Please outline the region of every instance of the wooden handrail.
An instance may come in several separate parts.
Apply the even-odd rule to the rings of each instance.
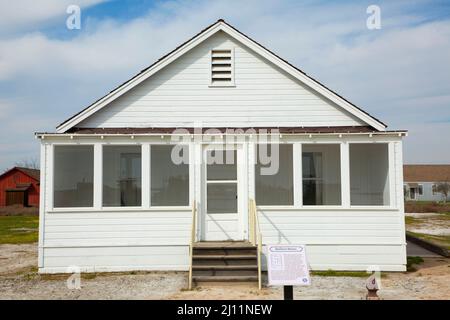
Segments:
[[[193,249],[194,243],[196,239],[196,219],[197,221],[196,214],[197,216],[196,204],[195,199],[192,205],[192,219],[191,232],[191,236],[189,249],[189,253],[190,265],[189,270],[188,289],[191,290],[192,288],[192,274],[193,254]]]
[[[262,236],[260,228],[259,219],[257,211],[256,204],[255,200],[249,198],[249,239],[252,244],[257,247],[257,252],[258,274],[258,287],[261,291],[262,286],[261,269],[261,264],[262,242]]]

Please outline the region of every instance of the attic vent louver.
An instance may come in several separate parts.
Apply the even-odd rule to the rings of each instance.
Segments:
[[[219,50],[211,50],[211,85],[216,86],[227,86],[234,85],[233,58],[233,53],[231,49],[223,49]]]

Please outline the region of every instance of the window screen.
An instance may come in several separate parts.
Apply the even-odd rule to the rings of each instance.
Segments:
[[[259,205],[293,205],[294,201],[293,194],[293,153],[291,144],[269,145],[257,145],[256,156],[257,162],[255,168],[255,185],[256,203]],[[271,166],[277,166],[278,163],[278,170],[274,172],[265,171],[270,174],[265,174],[261,169],[270,167]],[[270,163],[264,163],[266,162],[265,158],[270,159]],[[279,151],[277,156],[275,151],[276,151],[277,146]]]
[[[350,169],[351,205],[389,205],[389,171],[388,144],[350,144]]]
[[[76,145],[78,146],[54,146],[54,207],[58,208],[63,207],[93,207],[93,181],[94,149],[92,145],[88,146]]]
[[[303,205],[341,205],[340,152],[340,145],[334,144],[324,144],[310,145],[306,144],[302,146],[302,153]]]
[[[103,206],[141,206],[141,146],[103,146]]]
[[[173,146],[154,146],[151,146],[151,202],[151,206],[185,206],[189,205],[189,163],[174,164],[171,157]],[[188,146],[184,146],[182,152],[184,153],[188,153]],[[184,155],[184,158],[188,158],[188,155]]]

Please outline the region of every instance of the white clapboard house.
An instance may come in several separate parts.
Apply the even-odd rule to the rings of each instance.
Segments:
[[[37,133],[41,146],[41,188],[39,250],[39,271],[43,273],[70,272],[74,265],[84,272],[147,270],[188,270],[195,280],[255,280],[266,266],[264,250],[267,244],[305,244],[310,268],[317,270],[365,270],[372,267],[388,271],[405,271],[406,261],[403,192],[402,140],[406,131],[388,131],[384,124],[225,22],[219,20],[94,103],[59,125],[54,133]]]

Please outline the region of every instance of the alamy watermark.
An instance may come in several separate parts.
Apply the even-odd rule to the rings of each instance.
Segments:
[[[81,289],[81,270],[79,266],[69,266],[66,271],[71,274],[67,280],[66,281],[67,288],[70,290],[77,290]]]
[[[376,265],[370,265],[366,270],[367,273],[371,274],[367,280],[366,281],[366,288],[370,290],[379,290],[382,288],[381,275],[381,270],[380,266]]]
[[[278,173],[280,165],[279,149],[280,139],[280,133],[278,129],[256,129],[252,128],[246,129],[228,129],[225,131],[215,128],[204,129],[200,126],[196,126],[193,131],[182,128],[175,129],[171,134],[171,142],[175,142],[172,150],[171,159],[174,164],[188,164],[190,160],[187,150],[189,142],[201,144],[207,150],[206,157],[190,159],[196,164],[201,164],[204,160],[208,165],[215,164],[234,164],[241,160],[238,158],[234,159],[234,147],[247,141],[258,146],[255,150],[254,160],[253,164],[260,163],[260,175],[274,175]]]
[[[367,7],[366,12],[369,16],[366,21],[366,25],[369,30],[377,30],[381,29],[381,10],[379,6],[377,5],[371,5]]]
[[[70,15],[66,18],[66,27],[70,30],[80,30],[81,28],[81,8],[77,5],[69,5],[66,10],[66,13]]]

